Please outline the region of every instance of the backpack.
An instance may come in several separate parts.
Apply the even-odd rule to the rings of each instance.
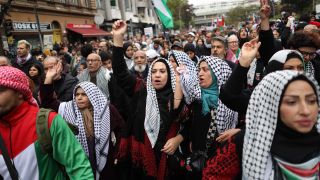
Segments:
[[[36,123],[36,130],[38,138],[39,143],[43,152],[44,153],[48,153],[48,154],[52,153],[53,149],[52,148],[52,142],[50,132],[48,126],[48,119],[50,112],[54,112],[52,111],[54,110],[41,108],[37,114]],[[67,124],[74,134],[75,135],[77,135],[79,132],[78,128],[74,125],[68,122],[67,123]]]
[[[52,111],[54,110],[41,108],[37,114],[36,123],[36,130],[40,146],[43,153],[48,154],[52,156],[52,154],[53,150],[51,137],[50,132],[48,126],[48,120],[50,112],[54,112]],[[77,135],[79,132],[78,127],[68,122],[66,122],[69,127],[74,134]],[[55,163],[57,163],[59,168],[63,173],[66,178],[69,179],[68,177],[64,166],[58,162]]]

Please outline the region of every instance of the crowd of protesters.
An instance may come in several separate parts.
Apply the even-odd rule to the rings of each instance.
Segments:
[[[320,26],[314,17],[301,16],[299,23],[295,25],[294,14],[282,13],[282,19],[274,24],[270,22],[271,9],[267,1],[262,0],[261,4],[259,24],[248,23],[237,30],[230,28],[217,28],[212,31],[187,32],[167,37],[161,35],[155,38],[136,36],[129,40],[124,40],[127,33],[127,23],[121,20],[115,21],[112,27],[112,40],[93,41],[83,44],[55,45],[54,50],[46,49],[40,53],[32,55],[30,43],[22,39],[17,45],[17,57],[11,60],[4,56],[0,56],[0,158],[0,179],[160,179],[277,179],[320,179],[320,120],[319,116],[320,48]]]

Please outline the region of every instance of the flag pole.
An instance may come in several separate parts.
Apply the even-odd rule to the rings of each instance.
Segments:
[[[154,8],[155,13],[157,16],[160,23],[161,21],[162,26],[165,39],[167,40],[166,33],[166,29],[169,29],[165,26],[167,25],[163,22],[163,20],[160,16],[160,14],[158,14],[157,9],[155,5],[155,2],[153,1],[157,1],[158,6],[159,6],[158,1],[162,1],[162,3],[165,3],[161,0],[153,0],[151,2]],[[172,22],[172,27],[173,25],[173,20],[172,15],[169,9],[168,10],[168,6],[167,9],[170,13],[171,18]],[[166,6],[166,4],[162,4],[165,6]]]

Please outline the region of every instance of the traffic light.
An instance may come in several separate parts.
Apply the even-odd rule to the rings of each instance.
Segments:
[[[6,36],[12,36],[13,26],[12,20],[10,19],[6,19],[4,23],[5,32]]]

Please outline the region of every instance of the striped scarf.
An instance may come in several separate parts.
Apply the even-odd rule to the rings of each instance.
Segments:
[[[108,82],[110,80],[110,76],[108,71],[105,68],[101,67],[100,67],[96,75],[97,80],[97,84],[96,84],[98,87],[107,98],[109,99],[109,95]],[[90,82],[90,74],[88,69],[85,69],[82,73],[77,76],[77,77],[79,80],[79,82]]]

